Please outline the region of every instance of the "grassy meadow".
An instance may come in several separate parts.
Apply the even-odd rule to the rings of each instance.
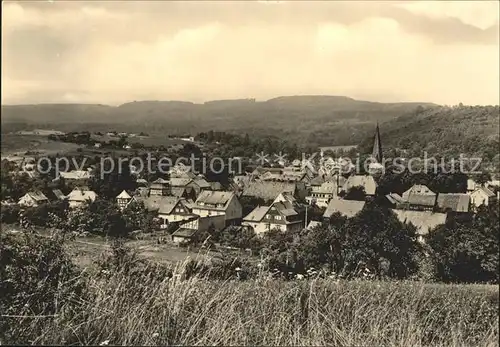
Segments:
[[[476,285],[448,285],[406,281],[386,282],[360,280],[348,281],[329,279],[314,279],[287,281],[260,276],[253,280],[241,281],[234,276],[231,280],[210,280],[203,275],[192,273],[189,259],[168,266],[149,260],[140,261],[131,251],[118,255],[106,250],[85,268],[75,266],[62,245],[30,236],[17,235],[3,238],[0,247],[0,258],[6,266],[1,272],[5,296],[1,299],[0,340],[1,344],[134,345],[328,345],[342,346],[365,345],[403,346],[497,346],[499,334],[498,321],[499,298],[498,286]]]

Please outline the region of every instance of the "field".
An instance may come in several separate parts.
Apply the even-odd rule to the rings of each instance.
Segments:
[[[127,137],[127,142],[131,144],[136,143],[140,143],[147,147],[152,146],[156,147],[162,145],[166,147],[173,145],[184,144],[189,143],[180,139],[170,138],[165,135],[152,134],[148,136]],[[118,141],[120,137],[114,137],[107,135],[97,135],[93,134],[91,139],[101,142],[108,142],[112,140]]]
[[[157,244],[156,238],[149,240],[132,240],[127,242],[127,246],[136,251],[138,255],[144,258],[161,263],[168,264],[173,264],[184,261],[188,258],[199,258],[204,256],[196,249],[192,250],[178,247],[171,244]],[[101,238],[95,237],[89,237],[85,238],[80,238],[67,242],[67,249],[73,260],[77,264],[81,266],[90,266],[97,256],[106,250],[110,250],[110,243]],[[216,256],[217,252],[210,252],[212,254]],[[207,251],[202,254],[209,254]]]
[[[2,157],[13,155],[23,155],[26,151],[37,152],[38,155],[47,155],[59,153],[62,154],[71,151],[75,151],[82,146],[75,144],[52,141],[48,140],[47,136],[35,135],[5,134],[2,134],[1,139],[1,149]]]
[[[57,246],[39,235],[25,235],[16,239],[4,238],[0,244],[0,255],[5,263],[4,297],[0,297],[0,306],[5,312],[0,319],[0,343],[10,344],[147,345],[290,345],[316,346],[323,345],[348,346],[359,345],[382,346],[498,346],[499,331],[498,322],[499,296],[498,286],[429,284],[409,281],[385,282],[359,280],[347,281],[328,279],[317,279],[286,281],[261,276],[254,280],[242,281],[235,279],[224,281],[209,280],[201,275],[187,276],[189,268],[187,260],[168,266],[177,275],[171,276],[154,262],[146,262],[139,266],[135,258],[105,258],[94,255],[93,260],[106,259],[84,269],[72,268]]]

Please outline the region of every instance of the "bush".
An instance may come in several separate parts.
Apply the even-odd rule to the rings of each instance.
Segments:
[[[71,261],[63,248],[63,242],[61,238],[46,238],[33,234],[6,234],[0,233],[0,294],[0,312],[5,315],[26,316],[24,324],[37,321],[29,317],[36,316],[52,315],[60,313],[61,307],[66,304],[80,300],[84,294],[84,287],[81,279],[82,273]],[[37,324],[30,325],[31,331],[14,328],[20,321],[7,317],[0,320],[0,332],[7,332],[3,338],[14,341],[26,341],[30,337],[36,336],[41,326]],[[14,335],[9,334],[16,330]],[[43,321],[38,322],[43,325]]]

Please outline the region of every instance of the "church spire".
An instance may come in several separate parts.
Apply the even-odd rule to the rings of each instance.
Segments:
[[[379,126],[378,122],[377,122],[375,135],[373,148],[372,157],[376,159],[378,163],[382,163],[382,146],[380,136]]]

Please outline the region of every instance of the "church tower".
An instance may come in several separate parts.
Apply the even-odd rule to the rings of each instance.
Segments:
[[[383,158],[382,145],[380,137],[380,134],[378,122],[377,123],[375,135],[373,148],[372,155],[375,160],[379,163],[382,163]]]

